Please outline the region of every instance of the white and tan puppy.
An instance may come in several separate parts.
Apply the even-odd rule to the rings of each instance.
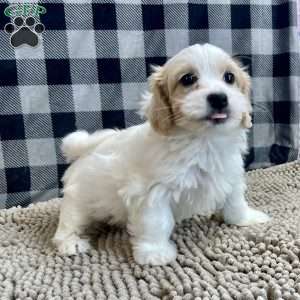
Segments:
[[[131,237],[134,259],[141,264],[163,265],[176,259],[176,247],[169,239],[176,222],[196,214],[209,216],[218,211],[222,212],[225,222],[244,226],[267,221],[269,216],[248,206],[244,194],[246,188],[242,156],[247,151],[246,128],[251,126],[250,112],[251,108],[249,99],[250,79],[247,73],[224,51],[212,45],[192,45],[181,51],[163,66],[156,68],[150,78],[150,92],[144,99],[142,111],[148,120],[146,123],[123,130],[103,130],[91,134],[81,131],[70,134],[63,141],[62,149],[67,159],[73,162],[64,175],[64,191],[58,228],[53,240],[62,254],[71,255],[85,251],[90,247],[88,241],[80,237],[85,229],[91,222],[102,220],[114,224],[126,224]]]

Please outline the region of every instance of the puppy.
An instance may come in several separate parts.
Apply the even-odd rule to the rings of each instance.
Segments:
[[[140,264],[164,265],[176,259],[176,247],[169,239],[176,222],[196,214],[209,216],[218,211],[222,213],[225,223],[245,226],[268,221],[267,215],[248,206],[244,195],[246,187],[242,155],[247,151],[246,128],[251,126],[251,107],[249,99],[250,85],[249,75],[227,54],[222,50],[209,44],[197,45],[185,48],[161,67],[156,67],[149,80],[150,92],[146,95],[142,105],[142,113],[149,120],[143,124],[123,130],[101,130],[90,135],[83,131],[72,133],[63,139],[62,150],[67,159],[73,162],[64,175],[64,196],[62,201],[59,224],[53,240],[62,254],[71,255],[88,250],[90,246],[88,241],[80,237],[85,229],[91,222],[101,220],[114,224],[126,224],[131,237],[134,259]]]

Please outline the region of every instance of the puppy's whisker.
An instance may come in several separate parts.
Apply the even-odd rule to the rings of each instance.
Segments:
[[[171,119],[175,121],[179,118],[177,117],[181,117],[181,118],[183,117],[179,115],[181,114],[178,112],[179,113],[174,113],[171,115],[169,115],[165,118],[159,121],[161,122],[162,122],[162,123],[170,120]]]
[[[170,119],[174,120],[174,117],[169,115],[170,116],[168,116],[160,121],[161,122],[163,123],[170,120]]]
[[[174,122],[184,120],[184,118],[181,114],[180,116],[180,113],[176,115],[173,115],[173,120]]]
[[[157,112],[167,110],[169,111],[171,109],[169,107],[165,107],[163,108],[157,109],[153,109],[153,112]]]

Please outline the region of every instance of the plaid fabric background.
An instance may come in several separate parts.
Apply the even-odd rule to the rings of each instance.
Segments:
[[[299,100],[298,91],[300,71],[296,21],[297,17],[296,1],[272,0],[230,0],[189,1],[185,0],[147,1],[122,0],[118,1],[38,1],[47,9],[47,13],[41,16],[40,21],[45,25],[46,31],[40,35],[40,44],[35,48],[25,46],[15,49],[9,43],[9,36],[3,29],[6,23],[12,21],[2,13],[8,5],[9,1],[0,1],[0,209],[20,204],[25,206],[32,202],[49,199],[58,195],[60,187],[60,179],[67,166],[59,150],[62,137],[77,129],[85,129],[91,132],[99,128],[126,127],[142,122],[135,113],[141,94],[145,89],[150,64],[162,64],[181,49],[191,44],[209,42],[221,47],[230,53],[247,56],[253,81],[254,127],[250,135],[251,150],[247,158],[247,165],[252,168],[282,163],[297,158],[299,137]]]
[[[297,9],[298,17],[297,21],[298,23],[298,35],[300,39],[300,0],[297,0],[297,4],[298,10]]]

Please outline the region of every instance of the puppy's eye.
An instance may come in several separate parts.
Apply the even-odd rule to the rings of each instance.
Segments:
[[[235,81],[235,77],[233,73],[230,72],[226,72],[225,71],[224,76],[223,78],[225,82],[229,84],[233,84]]]
[[[180,80],[180,83],[184,86],[189,86],[193,84],[198,80],[197,76],[191,73],[190,73],[183,75]]]

